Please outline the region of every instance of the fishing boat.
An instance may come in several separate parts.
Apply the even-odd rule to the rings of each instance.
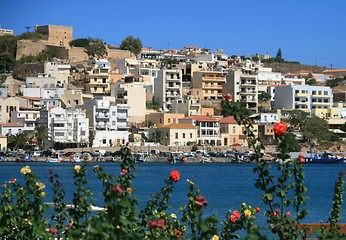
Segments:
[[[303,163],[310,164],[343,164],[344,162],[344,157],[342,156],[338,156],[331,153],[325,152],[322,154],[315,154],[312,156],[304,157],[304,159],[301,158],[301,162]]]
[[[56,154],[51,155],[53,156],[47,157],[47,161],[46,162],[52,163],[56,163],[63,162],[64,160],[64,159],[63,155],[62,155],[58,153],[54,153]]]
[[[145,153],[143,153],[137,152],[139,153],[135,153],[134,152],[133,157],[136,163],[137,162],[145,162],[147,158],[147,157]]]
[[[183,152],[178,152],[178,151],[176,152],[170,152],[168,158],[167,157],[167,162],[172,163],[184,163],[186,162],[186,158]]]
[[[30,154],[19,154],[16,159],[17,162],[27,162],[31,161],[31,157]]]

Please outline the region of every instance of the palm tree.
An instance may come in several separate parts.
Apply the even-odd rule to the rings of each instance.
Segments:
[[[42,149],[42,145],[45,140],[48,140],[48,128],[45,126],[36,126],[35,131],[35,135],[37,142],[38,140],[39,148]]]
[[[24,133],[18,133],[14,135],[10,135],[8,138],[8,148],[16,149],[21,148],[27,143],[29,138],[27,133],[23,132]]]

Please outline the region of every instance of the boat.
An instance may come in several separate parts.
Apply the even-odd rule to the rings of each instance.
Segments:
[[[63,162],[64,161],[64,157],[60,154],[58,153],[54,153],[56,154],[51,155],[53,156],[47,157],[47,161],[46,162],[52,163],[56,163]]]
[[[331,153],[327,152],[322,153],[324,154],[315,154],[312,156],[308,157],[300,158],[302,163],[311,164],[343,164],[344,162],[344,157],[342,156],[335,155]]]
[[[19,162],[29,162],[31,161],[31,157],[30,154],[20,154],[16,157],[16,161]]]
[[[170,152],[168,158],[167,157],[167,162],[172,163],[184,163],[186,162],[186,158],[183,152],[178,152],[178,151],[176,152]]]
[[[146,154],[144,153],[135,153],[134,152],[133,157],[136,163],[137,162],[145,162],[147,158]]]

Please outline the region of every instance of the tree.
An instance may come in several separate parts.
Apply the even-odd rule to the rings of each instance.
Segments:
[[[35,137],[38,142],[40,150],[43,146],[43,142],[46,140],[48,140],[48,128],[45,126],[36,126],[35,131]]]
[[[26,144],[28,141],[28,137],[27,133],[23,132],[24,133],[16,133],[18,134],[8,136],[8,148],[15,149],[23,148]]]
[[[303,135],[311,144],[315,144],[320,145],[326,147],[328,146],[332,138],[332,134],[329,130],[328,122],[324,119],[314,116],[310,117],[305,123],[305,127],[303,129]]]
[[[293,133],[287,132],[285,138],[286,138],[287,146],[288,146],[287,150],[290,152],[299,152],[301,149],[301,147],[298,142],[296,137]]]
[[[288,119],[287,117],[287,122],[291,131],[297,130],[299,131],[303,129],[308,119],[309,115],[308,113],[299,109],[293,109],[289,114]]]
[[[254,112],[247,108],[247,104],[245,101],[235,102],[234,102],[226,99],[222,100],[220,104],[221,106],[221,115],[225,116],[223,117],[233,116],[237,118],[236,121],[239,117],[239,119],[244,119],[249,117],[249,116]]]
[[[267,102],[270,101],[271,97],[271,96],[270,94],[265,92],[261,92],[258,97],[258,101],[261,105],[262,107],[262,104]]]
[[[140,39],[139,38],[135,38],[132,36],[128,36],[121,42],[120,47],[123,50],[128,50],[137,56],[141,51],[142,49],[142,43]]]
[[[328,86],[332,88],[337,86],[339,85],[345,80],[346,76],[343,78],[339,78],[331,79],[326,81],[326,86]]]
[[[161,142],[161,140],[163,136],[163,132],[157,129],[149,136],[149,141],[157,143]]]
[[[69,45],[72,47],[80,47],[87,48],[92,40],[91,38],[78,38],[80,39],[75,39],[69,42]]]
[[[278,50],[275,58],[278,60],[281,60],[282,58],[282,52],[280,48]]]
[[[96,57],[101,58],[107,55],[107,50],[104,42],[100,39],[92,39],[91,41],[90,39],[89,45],[85,47],[86,49],[86,53],[91,57]]]

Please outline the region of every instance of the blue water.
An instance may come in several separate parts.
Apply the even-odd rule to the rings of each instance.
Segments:
[[[138,198],[140,208],[142,208],[150,197],[150,194],[156,193],[164,184],[164,178],[168,177],[172,169],[180,170],[181,178],[176,184],[170,204],[173,208],[169,211],[179,214],[179,207],[187,203],[188,184],[186,180],[189,179],[193,180],[207,200],[209,205],[204,209],[207,215],[214,214],[222,221],[228,210],[233,210],[238,209],[243,202],[255,207],[259,206],[262,210],[258,220],[264,224],[266,223],[263,214],[266,207],[262,202],[260,196],[261,192],[254,187],[254,181],[257,175],[251,172],[256,165],[250,164],[174,164],[152,163],[142,163],[137,166],[135,173],[135,179],[133,184],[135,188],[134,196]],[[308,194],[309,198],[304,208],[310,211],[304,222],[327,222],[332,205],[333,191],[334,184],[338,177],[338,173],[345,170],[345,165],[305,165],[305,172],[306,174],[305,183],[308,188]],[[39,180],[46,184],[46,202],[52,201],[51,185],[48,181],[50,168],[59,175],[59,178],[66,190],[66,201],[71,201],[74,188],[72,175],[73,164],[69,163],[39,163],[35,162],[25,163],[0,162],[0,168],[1,172],[0,179],[0,183],[7,181],[11,178],[16,178],[19,182],[23,181],[23,175],[19,173],[21,168],[26,165],[30,165],[32,171],[39,175]],[[96,164],[91,163],[88,167],[89,186],[94,194],[94,201],[96,206],[102,206],[102,187],[99,181],[92,172],[92,166]],[[98,163],[106,172],[110,173],[119,174],[121,170],[119,163]],[[346,221],[346,212],[343,210],[341,223]],[[273,164],[273,172],[277,168]],[[342,209],[346,209],[344,205]]]

